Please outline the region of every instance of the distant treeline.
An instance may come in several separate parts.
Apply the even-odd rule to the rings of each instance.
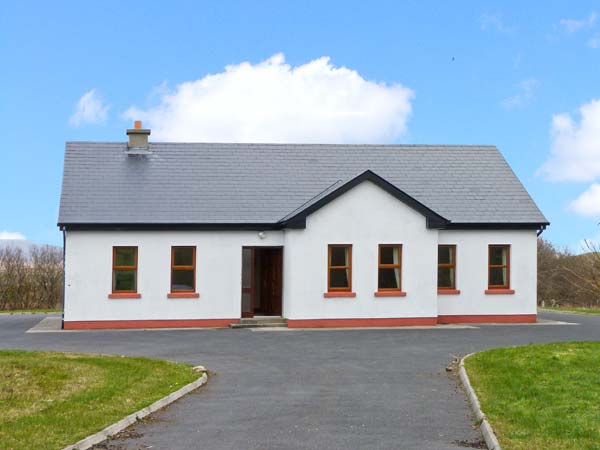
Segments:
[[[538,304],[546,306],[568,306],[600,308],[600,249],[596,244],[589,242],[584,243],[584,253],[576,255],[566,249],[558,249],[546,240],[538,238]]]
[[[27,254],[20,248],[8,246],[10,247],[0,248],[0,310],[41,309],[48,309],[61,308],[62,304],[63,276],[63,258],[62,249],[49,246],[32,246]]]

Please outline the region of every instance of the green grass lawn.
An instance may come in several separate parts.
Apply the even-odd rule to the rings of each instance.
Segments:
[[[193,381],[199,377],[189,365],[145,358],[45,352],[10,351],[0,351],[0,449],[24,450],[41,449],[47,450],[60,449],[98,431]]]
[[[545,450],[564,449],[582,450],[587,449],[600,449],[600,342],[548,344],[490,350],[475,354],[465,361],[465,367],[480,401],[482,409],[487,416],[504,450],[519,449],[528,450],[541,449]]]
[[[561,312],[570,312],[584,314],[600,314],[600,308],[591,308],[569,307],[564,307],[550,307],[538,308],[544,310]]]
[[[6,314],[10,315],[15,314],[30,314],[47,313],[62,312],[62,310],[60,309],[32,309],[30,310],[2,310],[1,309],[0,314]]]

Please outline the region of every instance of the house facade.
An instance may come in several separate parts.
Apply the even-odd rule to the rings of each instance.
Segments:
[[[65,329],[181,327],[224,327],[251,316],[282,316],[290,327],[336,327],[434,325],[439,323],[532,322],[536,320],[536,268],[537,234],[549,224],[494,146],[382,146],[147,143],[149,130],[129,129],[130,143],[67,143],[59,223],[65,238],[65,289],[63,325]]]

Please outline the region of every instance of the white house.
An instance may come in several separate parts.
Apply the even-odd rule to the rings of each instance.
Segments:
[[[536,318],[536,236],[549,224],[495,146],[221,144],[199,143],[148,143],[149,131],[137,126],[128,132],[130,143],[67,142],[59,219],[65,245],[64,328],[224,327],[255,316],[281,316],[289,327],[391,326],[483,322],[534,322]]]

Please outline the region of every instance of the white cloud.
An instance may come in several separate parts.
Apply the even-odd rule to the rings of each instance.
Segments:
[[[591,217],[600,217],[600,183],[594,183],[575,200],[570,205],[570,209],[571,209],[581,215]]]
[[[595,99],[579,107],[579,118],[573,118],[571,114],[565,113],[553,116],[552,127],[552,141],[551,154],[547,162],[537,172],[543,174],[552,180],[567,181],[584,181],[593,182],[579,197],[570,203],[569,209],[581,215],[591,217],[600,217],[600,183],[596,180],[600,179],[600,99]]]
[[[600,176],[600,99],[596,99],[579,107],[579,122],[568,113],[554,115],[551,128],[552,139],[551,154],[547,162],[537,171],[552,180],[577,181],[593,181]]]
[[[25,236],[21,233],[17,232],[12,232],[4,230],[3,230],[1,231],[0,232],[0,240],[25,240]]]
[[[247,62],[227,66],[223,72],[179,84],[173,90],[159,91],[159,103],[146,109],[131,107],[123,114],[126,119],[143,119],[152,130],[152,136],[157,140],[172,141],[271,142],[375,143],[390,142],[406,132],[408,119],[412,110],[413,91],[397,83],[390,85],[367,80],[354,70],[333,65],[327,56],[293,67],[286,63],[283,54],[277,54],[262,62],[254,64]]]
[[[574,33],[584,29],[592,27],[595,23],[597,18],[597,14],[593,11],[588,17],[580,20],[574,19],[561,19],[559,23],[562,29],[568,33]]]
[[[538,87],[540,83],[537,79],[533,78],[529,78],[520,82],[517,86],[519,90],[518,93],[510,97],[506,98],[501,102],[502,106],[508,109],[512,109],[518,107],[523,106],[529,102],[534,97],[534,92]]]
[[[596,34],[590,38],[587,42],[588,47],[595,49],[600,48],[600,34]]]
[[[71,116],[69,121],[71,125],[78,126],[84,124],[92,124],[103,123],[107,120],[108,112],[110,106],[105,104],[104,100],[98,95],[95,89],[91,89],[82,95],[82,96],[77,103],[75,113]]]
[[[515,32],[515,28],[511,26],[507,26],[502,19],[501,15],[483,13],[479,18],[479,22],[481,30],[485,31],[493,29],[501,33],[507,34],[511,34]]]

